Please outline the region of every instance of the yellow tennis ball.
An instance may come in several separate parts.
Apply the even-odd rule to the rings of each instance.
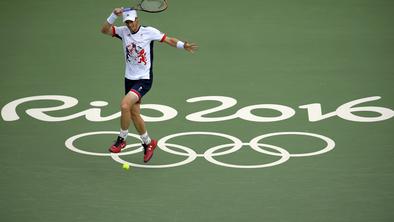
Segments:
[[[124,163],[122,167],[123,169],[128,170],[129,170],[130,166],[128,165],[130,164]]]

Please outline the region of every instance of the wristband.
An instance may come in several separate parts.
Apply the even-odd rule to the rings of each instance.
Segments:
[[[107,18],[107,22],[112,25],[112,23],[113,25],[118,16],[116,15],[112,12],[110,16]]]
[[[181,48],[184,49],[184,47],[185,43],[181,41],[178,41],[176,45],[177,48]]]

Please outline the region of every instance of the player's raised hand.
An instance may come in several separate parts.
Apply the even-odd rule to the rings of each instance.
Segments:
[[[117,16],[118,16],[122,15],[123,11],[123,9],[121,8],[115,8],[113,11],[113,13]]]

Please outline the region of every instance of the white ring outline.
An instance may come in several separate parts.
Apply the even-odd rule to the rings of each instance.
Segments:
[[[320,150],[315,152],[307,153],[294,154],[290,154],[290,157],[304,157],[317,155],[325,153],[331,151],[335,146],[335,142],[331,139],[325,136],[320,135],[318,134],[302,132],[278,132],[274,133],[270,133],[262,135],[256,137],[250,141],[250,146],[257,151],[255,148],[259,149],[258,146],[258,141],[259,141],[264,138],[281,135],[303,135],[320,138],[321,139],[327,143],[327,146]],[[264,150],[264,153],[275,156],[280,156],[280,154]]]
[[[282,148],[275,146],[267,144],[258,144],[258,145],[278,150],[282,155],[282,157],[278,160],[270,163],[257,165],[237,165],[221,162],[211,157],[218,155],[213,155],[215,151],[226,147],[233,144],[223,144],[225,145],[221,145],[208,149],[204,154],[204,158],[208,161],[214,164],[221,166],[233,168],[249,169],[270,167],[281,164],[289,160],[290,156],[289,152],[286,150]],[[267,154],[262,149],[258,148],[256,149],[252,147],[252,149],[256,150],[258,152]],[[243,145],[251,145],[248,143],[243,143]],[[233,150],[231,149],[226,151],[226,154],[228,154],[228,151]]]
[[[101,153],[85,151],[77,148],[73,145],[74,141],[82,137],[93,135],[108,134],[114,134],[118,135],[119,133],[120,132],[112,131],[98,131],[94,132],[90,132],[79,134],[76,135],[71,137],[65,141],[65,146],[70,150],[79,153],[87,155],[98,156],[111,156],[111,153],[105,152],[107,153]],[[128,148],[137,147],[137,146],[141,147],[141,148],[134,150],[126,152],[117,154],[120,155],[128,155],[136,153],[142,151],[142,148],[140,142],[139,144],[131,144],[127,145],[124,149]],[[134,134],[130,133],[127,135],[138,139],[140,138],[140,136],[135,134]]]
[[[242,141],[237,138],[233,136],[221,133],[212,132],[207,132],[197,131],[193,132],[186,132],[169,135],[164,137],[159,140],[158,145],[162,150],[176,155],[186,156],[185,153],[181,153],[170,149],[165,145],[167,144],[172,146],[176,144],[165,143],[170,139],[176,137],[182,136],[193,135],[206,135],[223,137],[229,139],[233,141],[235,146],[229,150],[227,151],[222,152],[222,153],[218,153],[215,155],[225,155],[223,153],[233,153],[229,151],[232,150],[236,150],[232,152],[234,152],[240,149],[243,145]],[[199,157],[203,157],[205,155],[203,154],[195,154]]]
[[[208,161],[214,164],[227,167],[236,168],[257,168],[270,167],[284,163],[291,157],[302,157],[318,155],[331,151],[335,146],[335,142],[331,139],[325,136],[313,133],[299,132],[279,132],[266,134],[255,137],[248,143],[243,143],[237,138],[233,136],[221,133],[196,131],[197,132],[186,132],[169,135],[163,138],[158,141],[158,147],[164,151],[179,156],[188,156],[188,158],[180,162],[163,165],[144,165],[128,162],[120,158],[119,156],[134,154],[142,151],[143,149],[140,143],[127,145],[124,149],[125,150],[136,147],[140,148],[120,153],[104,153],[90,152],[78,149],[73,145],[74,141],[82,137],[93,135],[106,134],[118,134],[118,131],[97,131],[95,132],[91,132],[79,134],[68,138],[65,142],[66,147],[72,151],[83,154],[97,156],[111,156],[112,159],[122,164],[126,163],[134,167],[149,168],[166,168],[184,165],[194,161],[198,157],[203,157]],[[280,135],[304,135],[319,138],[326,142],[327,146],[318,151],[309,153],[291,154],[286,150],[280,147],[268,144],[258,143],[261,139]],[[273,156],[282,156],[279,160],[267,164],[253,165],[237,165],[220,162],[213,158],[213,156],[220,156],[235,152],[245,145],[248,145],[254,150],[261,153]],[[232,140],[234,144],[224,144],[209,148],[202,154],[198,154],[192,149],[188,147],[176,144],[166,143],[169,139],[180,136],[184,136],[186,135],[210,135],[222,137]],[[187,152],[185,153],[178,152],[168,148],[167,146],[172,146],[176,148],[185,150]],[[271,152],[260,148],[259,146],[267,147],[279,151],[279,153]],[[229,146],[234,146],[234,147],[225,151],[214,153],[217,150],[228,147]],[[129,133],[128,135],[139,139],[139,135]]]

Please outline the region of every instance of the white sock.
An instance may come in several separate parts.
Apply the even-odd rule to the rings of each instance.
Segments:
[[[126,140],[126,139],[128,135],[128,130],[124,130],[120,129],[120,132],[119,136],[125,140]]]
[[[147,130],[144,134],[140,135],[141,139],[143,142],[143,143],[147,145],[151,143],[151,140],[147,132]]]

